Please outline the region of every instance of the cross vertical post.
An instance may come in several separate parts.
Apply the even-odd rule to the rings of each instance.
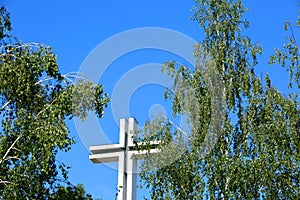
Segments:
[[[136,200],[137,179],[137,159],[134,155],[133,151],[130,150],[134,147],[133,139],[134,135],[134,131],[137,130],[138,127],[137,122],[135,118],[129,118],[128,121],[127,143],[126,152],[127,181],[127,186],[126,184],[127,190],[127,200]]]

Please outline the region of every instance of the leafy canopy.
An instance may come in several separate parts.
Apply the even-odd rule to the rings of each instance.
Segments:
[[[196,46],[194,54],[196,61],[195,68],[191,69],[178,65],[173,61],[164,63],[163,71],[170,75],[174,80],[174,87],[169,89],[166,93],[166,98],[172,99],[174,115],[187,115],[190,128],[189,136],[169,120],[162,116],[147,122],[143,130],[136,137],[136,142],[142,142],[144,146],[136,146],[141,150],[148,150],[149,154],[144,157],[141,178],[145,186],[150,189],[151,199],[297,199],[300,194],[300,114],[298,93],[283,94],[274,87],[267,74],[262,81],[255,73],[255,67],[258,63],[258,56],[263,53],[261,46],[252,42],[250,38],[244,35],[242,31],[249,27],[249,22],[243,18],[243,13],[247,11],[240,0],[195,0],[193,19],[198,22],[205,34],[205,38]],[[299,46],[292,32],[282,50],[276,49],[274,54],[270,59],[270,64],[279,64],[286,68],[291,78],[291,87],[295,83],[299,87]],[[154,155],[150,153],[151,140],[161,141],[158,146],[159,152]],[[178,83],[185,83],[184,87],[178,87]],[[293,25],[287,23],[286,30]],[[296,27],[300,28],[298,20]]]
[[[50,47],[34,43],[24,44],[8,34],[11,28],[9,15],[3,6],[0,10],[0,86],[0,118],[1,122],[0,135],[0,199],[67,199],[91,199],[90,195],[86,196],[82,186],[73,186],[68,180],[67,172],[68,167],[56,160],[56,156],[59,151],[69,151],[74,142],[73,138],[69,138],[69,130],[66,124],[66,120],[76,117],[85,118],[88,111],[95,111],[99,117],[103,117],[104,109],[109,99],[103,91],[102,85],[93,84],[81,75],[76,73],[60,74],[56,58]]]

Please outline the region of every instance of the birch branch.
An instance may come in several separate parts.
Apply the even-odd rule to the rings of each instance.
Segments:
[[[11,100],[7,101],[1,108],[0,111],[5,110],[3,109],[11,103]]]
[[[5,154],[0,161],[0,163],[1,165],[3,161],[4,161],[11,150],[19,139],[20,139],[22,135],[23,134],[19,135],[8,149]]]
[[[11,182],[2,180],[1,178],[0,180],[0,184],[6,184],[4,185],[11,184]]]

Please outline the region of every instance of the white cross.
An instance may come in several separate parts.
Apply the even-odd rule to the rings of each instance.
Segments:
[[[113,144],[94,146],[90,146],[91,155],[89,155],[89,159],[94,163],[118,162],[118,187],[119,191],[118,196],[118,200],[136,200],[137,179],[136,174],[137,176],[137,158],[133,155],[140,154],[139,152],[131,150],[134,146],[133,139],[134,130],[138,129],[137,128],[137,121],[132,117],[127,120],[124,118],[120,119],[120,127],[119,144]]]

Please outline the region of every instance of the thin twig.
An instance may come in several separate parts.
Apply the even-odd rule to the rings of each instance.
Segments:
[[[3,160],[6,160],[4,161],[11,159],[19,159],[19,157],[15,156],[9,156]]]
[[[0,111],[2,111],[10,102],[11,104],[11,100],[7,101],[1,108]]]
[[[37,85],[47,81],[53,80],[55,78],[49,77],[45,77],[43,78],[37,82],[32,85]]]
[[[51,103],[46,106],[48,107],[44,109],[39,112],[35,117],[36,118],[41,114],[49,107],[54,103],[56,99],[54,99]]]
[[[0,184],[6,184],[4,185],[11,184],[11,182],[7,181],[2,181],[4,180],[0,179]]]
[[[0,164],[4,161],[11,150],[18,140],[21,138],[22,134],[21,135],[20,134],[8,149],[5,154],[0,161]]]
[[[295,39],[293,28],[294,27],[290,26],[290,30],[291,30],[292,37],[297,45],[298,45],[297,42],[296,37]]]
[[[174,127],[175,125],[176,130],[177,129],[185,135],[190,142],[191,140],[187,133],[174,123],[169,119],[165,117],[163,118],[167,119]]]

